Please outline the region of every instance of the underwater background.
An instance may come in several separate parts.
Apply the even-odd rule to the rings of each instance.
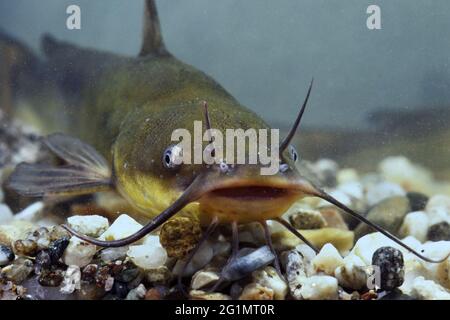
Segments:
[[[309,109],[303,121],[304,135],[299,135],[300,153],[307,158],[332,157],[342,164],[370,168],[385,156],[401,154],[427,166],[439,176],[447,176],[449,154],[447,122],[450,118],[450,78],[448,29],[450,31],[450,2],[443,0],[425,2],[416,0],[378,1],[347,0],[343,1],[284,0],[275,2],[267,0],[225,0],[157,1],[163,32],[168,49],[178,57],[211,75],[241,102],[261,115],[273,126],[283,128],[289,127],[305,94],[310,79],[314,76],[315,84]],[[45,0],[37,2],[0,0],[0,28],[38,51],[41,35],[47,32],[60,39],[80,45],[127,55],[136,55],[140,46],[143,1],[109,1]],[[65,23],[67,18],[66,9],[71,3],[81,6],[82,30],[67,30]],[[369,30],[366,25],[368,5],[377,4],[381,9],[381,30]]]

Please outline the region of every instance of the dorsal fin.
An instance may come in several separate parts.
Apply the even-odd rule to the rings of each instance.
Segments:
[[[168,51],[165,47],[163,39],[161,32],[160,24],[158,16],[157,8],[154,0],[145,0],[144,25],[143,36],[143,40],[141,50],[139,56],[143,57],[149,55],[168,55]]]

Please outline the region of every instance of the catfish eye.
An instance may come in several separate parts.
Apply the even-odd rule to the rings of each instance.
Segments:
[[[299,158],[298,154],[296,150],[293,146],[289,146],[289,155],[292,161],[297,162],[297,161]]]
[[[182,149],[180,146],[176,145],[171,145],[164,151],[163,156],[163,164],[166,168],[171,169],[175,168],[180,165],[182,164],[183,157],[182,156]]]

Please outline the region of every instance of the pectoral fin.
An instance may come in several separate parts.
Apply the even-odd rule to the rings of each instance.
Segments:
[[[75,138],[61,134],[52,134],[44,139],[45,145],[57,156],[63,160],[65,164],[61,166],[55,167],[48,165],[23,163],[17,166],[15,170],[10,177],[8,183],[9,187],[24,196],[42,197],[45,196],[64,195],[65,196],[87,194],[111,189],[112,185],[111,178],[111,173],[106,160],[89,145]]]

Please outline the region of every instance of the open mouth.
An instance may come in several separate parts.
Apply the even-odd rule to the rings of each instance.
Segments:
[[[273,187],[267,186],[239,186],[235,187],[229,187],[216,189],[210,192],[211,195],[217,197],[230,198],[238,200],[263,200],[268,199],[281,198],[289,195],[293,192],[286,188]]]

